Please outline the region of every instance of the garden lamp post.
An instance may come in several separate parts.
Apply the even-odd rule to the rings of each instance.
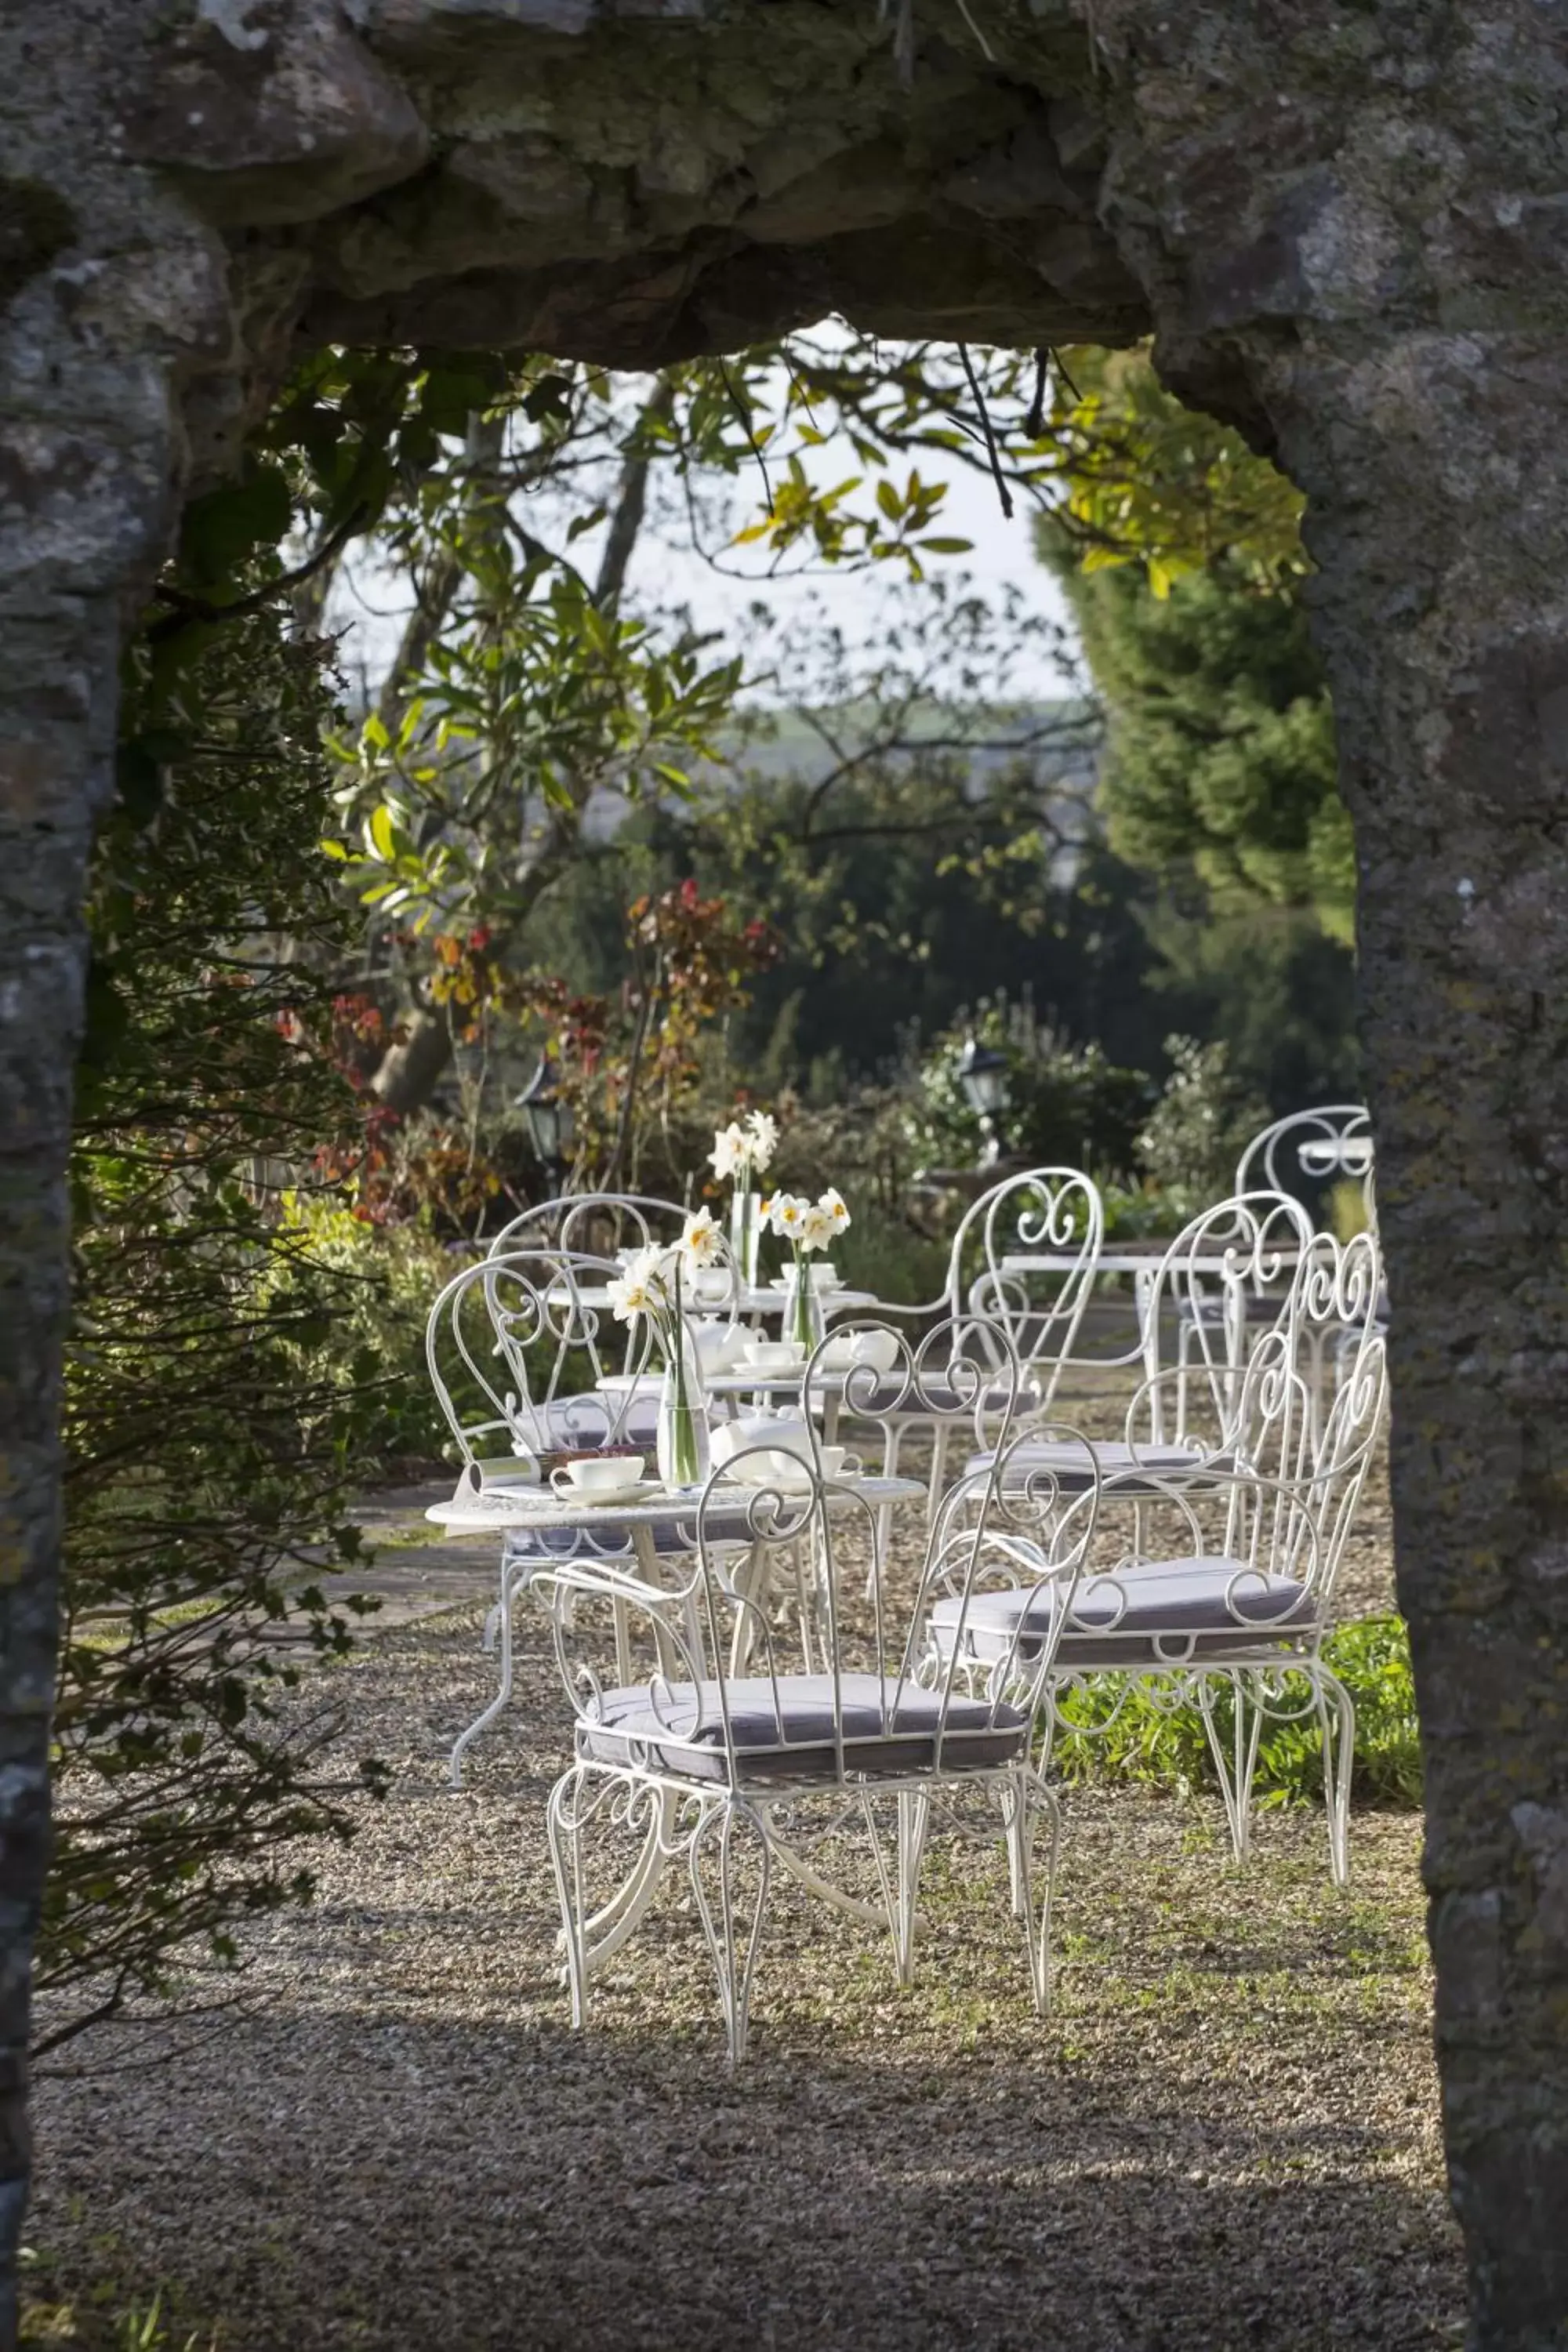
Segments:
[[[983,1139],[980,1166],[991,1167],[997,1161],[1001,1146],[996,1118],[1008,1106],[1010,1096],[1007,1057],[999,1048],[982,1045],[972,1033],[967,1038],[958,1062],[956,1073],[967,1102],[979,1118]]]
[[[515,1103],[523,1112],[533,1150],[553,1191],[560,1190],[571,1141],[572,1119],[570,1108],[559,1098],[557,1068],[547,1055],[542,1055],[538,1066]]]

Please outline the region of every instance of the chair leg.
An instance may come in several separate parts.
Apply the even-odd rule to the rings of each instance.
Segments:
[[[1013,1906],[1022,1921],[1035,2009],[1040,2017],[1049,2013],[1052,1997],[1050,1932],[1054,1892],[1061,1844],[1061,1813],[1056,1792],[1026,1760],[1017,1767],[1005,1787],[1004,1803],[1009,1851],[1010,1878],[1023,1898]],[[1041,1814],[1047,1822],[1047,1849],[1043,1887],[1037,1892],[1036,1850]]]
[[[906,1990],[913,1984],[918,1889],[930,1821],[930,1794],[921,1788],[896,1792],[895,1874],[889,1872],[869,1792],[862,1791],[861,1804],[880,1885],[882,1905],[894,1950],[897,1982]]]
[[[562,1915],[573,2027],[580,2031],[586,2022],[587,1977],[583,1932],[585,1907],[582,1875],[581,1820],[577,1810],[585,1774],[583,1765],[572,1767],[554,1785],[547,1807],[547,1830]]]
[[[1018,1782],[1010,1780],[1003,1784],[1001,1797],[1005,1847],[1008,1860],[1010,1910],[1016,1919],[1027,1923],[1029,1900],[1028,1868],[1035,1832],[1019,1820],[1019,1809],[1025,1802]]]
[[[767,1825],[762,1814],[744,1803],[727,1797],[704,1810],[690,1840],[689,1867],[695,1902],[717,1975],[731,2069],[739,2066],[746,2053],[751,1994],[769,1885],[770,1853]],[[733,1832],[742,1823],[756,1835],[759,1856],[758,1889],[749,1927],[744,1927],[737,1913]],[[703,1882],[701,1863],[709,1833],[717,1823],[720,1895],[717,1916]]]
[[[1201,1676],[1198,1685],[1199,1706],[1217,1774],[1236,1863],[1241,1864],[1250,1853],[1251,1796],[1263,1720],[1262,1707],[1255,1701],[1248,1706],[1245,1675],[1237,1673],[1228,1675],[1233,1696],[1233,1727],[1228,1758],[1214,1710],[1211,1675]]]
[[[1320,1660],[1313,1663],[1311,1677],[1323,1742],[1325,1800],[1333,1885],[1343,1888],[1349,1882],[1349,1815],[1356,1715],[1351,1696],[1340,1680]]]
[[[933,1426],[931,1464],[928,1491],[928,1513],[933,1517],[940,1506],[944,1487],[949,1430],[946,1423],[939,1422]]]

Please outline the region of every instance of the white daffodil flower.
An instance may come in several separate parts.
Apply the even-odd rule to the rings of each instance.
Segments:
[[[607,1294],[615,1318],[629,1324],[637,1315],[658,1308],[666,1303],[661,1282],[662,1253],[656,1247],[647,1247],[631,1258],[620,1277],[606,1284]]]
[[[695,1268],[707,1268],[716,1264],[721,1242],[721,1230],[709,1209],[704,1208],[688,1215],[685,1221],[679,1247],[689,1264]]]
[[[798,1239],[801,1249],[806,1252],[824,1250],[830,1246],[837,1228],[831,1214],[819,1203],[805,1205],[800,1223]]]
[[[781,1192],[773,1195],[769,1205],[769,1225],[774,1234],[792,1242],[799,1238],[804,1219],[810,1205],[804,1198]]]
[[[709,1156],[718,1181],[728,1181],[749,1164],[750,1149],[745,1130],[738,1121],[731,1121],[727,1127],[715,1130],[714,1148]]]
[[[764,1171],[772,1162],[778,1145],[780,1131],[777,1120],[763,1110],[752,1110],[747,1123],[748,1151],[751,1166],[758,1172]]]
[[[850,1213],[842,1196],[835,1187],[828,1187],[819,1197],[816,1206],[830,1221],[833,1233],[837,1234],[845,1230],[851,1222]]]

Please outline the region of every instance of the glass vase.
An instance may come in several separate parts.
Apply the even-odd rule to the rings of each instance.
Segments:
[[[787,1276],[783,1321],[783,1338],[804,1347],[809,1355],[825,1337],[825,1324],[821,1300],[814,1284],[812,1265],[808,1257],[797,1260]]]
[[[757,1287],[762,1225],[760,1212],[760,1194],[753,1187],[733,1192],[731,1211],[731,1250],[739,1282],[744,1290]]]
[[[711,1465],[707,1402],[700,1372],[689,1343],[678,1346],[666,1367],[658,1402],[656,1434],[656,1464],[660,1483],[670,1491],[696,1488],[705,1484]]]

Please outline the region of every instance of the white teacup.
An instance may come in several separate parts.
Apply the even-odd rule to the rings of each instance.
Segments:
[[[638,1454],[585,1456],[560,1465],[552,1473],[551,1485],[557,1494],[574,1493],[585,1497],[618,1490],[637,1484],[644,1475],[645,1456]]]
[[[805,1360],[805,1349],[800,1342],[784,1340],[773,1341],[752,1340],[746,1345],[742,1360],[742,1370],[771,1373],[784,1373],[800,1366]]]

